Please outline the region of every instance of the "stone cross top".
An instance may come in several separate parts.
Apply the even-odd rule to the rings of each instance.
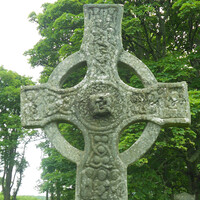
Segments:
[[[83,42],[80,51],[68,57],[55,68],[47,83],[39,86],[30,86],[22,88],[21,97],[21,109],[22,123],[24,127],[33,128],[39,127],[43,128],[48,137],[58,151],[68,159],[77,164],[76,193],[76,200],[128,200],[127,183],[127,169],[128,165],[136,161],[149,149],[156,139],[162,126],[169,125],[186,125],[190,123],[190,115],[188,99],[187,86],[185,82],[175,83],[158,83],[149,69],[139,60],[134,56],[123,50],[121,35],[121,24],[123,9],[122,5],[107,5],[84,5],[85,21],[85,26]],[[127,150],[122,153],[118,152],[118,141],[120,133],[127,125],[138,121],[148,121],[147,125],[139,139]],[[85,142],[85,146],[84,151],[80,151],[69,144],[60,133],[57,124],[60,120],[73,123],[82,131]],[[119,77],[117,70],[117,65],[129,66],[133,69],[144,85],[143,89],[132,88],[124,83]],[[63,84],[67,79],[69,73],[77,67],[87,64],[88,69],[84,79],[74,87],[66,89],[61,89]]]

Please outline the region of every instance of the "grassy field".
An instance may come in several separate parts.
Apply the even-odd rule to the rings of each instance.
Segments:
[[[39,196],[19,196],[18,195],[17,200],[45,200],[45,197]]]
[[[45,197],[41,196],[17,196],[17,200],[45,200]],[[0,200],[3,200],[3,196],[4,195],[0,194]]]

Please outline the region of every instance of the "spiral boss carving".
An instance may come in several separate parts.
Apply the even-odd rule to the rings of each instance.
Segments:
[[[55,68],[47,83],[39,86],[31,86],[22,88],[21,97],[21,107],[22,123],[24,127],[33,128],[39,127],[43,128],[48,137],[58,151],[64,156],[77,164],[76,196],[76,200],[127,200],[127,166],[138,159],[149,149],[156,139],[159,133],[161,126],[168,125],[186,125],[190,123],[190,115],[188,99],[187,86],[185,82],[175,83],[158,83],[153,75],[147,67],[139,60],[128,52],[123,50],[121,38],[121,23],[123,8],[121,5],[84,5],[85,21],[85,28],[83,42],[80,51],[68,57]],[[148,121],[147,125],[138,141],[131,146],[128,150],[120,154],[117,147],[119,134],[124,127],[131,123],[138,121]],[[73,123],[81,129],[84,136],[85,144],[85,150],[81,151],[71,146],[61,135],[57,127],[57,123],[64,120]],[[122,65],[127,65],[133,69],[144,85],[144,89],[137,89],[128,86],[120,80],[117,70],[117,64]],[[62,85],[67,78],[69,72],[84,63],[87,63],[88,69],[87,73],[82,82],[71,88],[65,89],[61,89]]]

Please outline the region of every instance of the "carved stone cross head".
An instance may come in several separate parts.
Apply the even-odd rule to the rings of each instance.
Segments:
[[[149,69],[139,60],[134,56],[123,50],[121,36],[121,24],[123,9],[121,5],[108,5],[84,5],[85,21],[85,26],[83,42],[80,51],[68,57],[55,68],[47,83],[39,86],[31,86],[22,88],[21,97],[21,109],[22,123],[24,127],[33,128],[39,127],[43,128],[48,137],[58,151],[64,156],[77,164],[76,193],[76,200],[128,200],[127,183],[127,169],[128,165],[136,161],[149,149],[156,139],[162,126],[169,125],[186,125],[190,123],[190,114],[186,82],[174,83],[158,83]],[[139,139],[127,150],[122,153],[118,152],[118,140],[120,132],[128,125],[138,121],[148,121],[147,125]],[[82,131],[85,142],[85,146],[84,151],[80,151],[69,144],[59,132],[57,122],[64,121],[73,123]],[[133,69],[144,85],[144,89],[139,89],[131,87],[125,84],[119,77],[117,69],[117,65],[129,66]],[[84,79],[77,85],[71,88],[61,89],[70,72],[86,62],[88,69]]]

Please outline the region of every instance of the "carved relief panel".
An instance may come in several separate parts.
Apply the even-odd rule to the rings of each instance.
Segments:
[[[81,178],[80,186],[81,190],[80,199],[83,200],[95,199],[104,200],[110,199],[115,200],[121,200],[125,199],[127,194],[127,190],[126,185],[127,185],[126,178],[126,168],[124,168],[123,164],[117,156],[113,152],[113,138],[115,137],[112,132],[106,134],[93,132],[89,134],[90,138],[91,146],[89,152],[90,152],[84,164],[80,174]]]
[[[43,124],[44,121],[48,121],[48,118],[52,118],[56,115],[66,115],[70,116],[75,112],[74,107],[75,91],[63,90],[62,89],[58,90],[51,89],[47,87],[43,87],[35,88],[30,86],[22,89],[21,102],[23,106],[21,110],[22,114],[22,123],[31,126],[37,126]]]

